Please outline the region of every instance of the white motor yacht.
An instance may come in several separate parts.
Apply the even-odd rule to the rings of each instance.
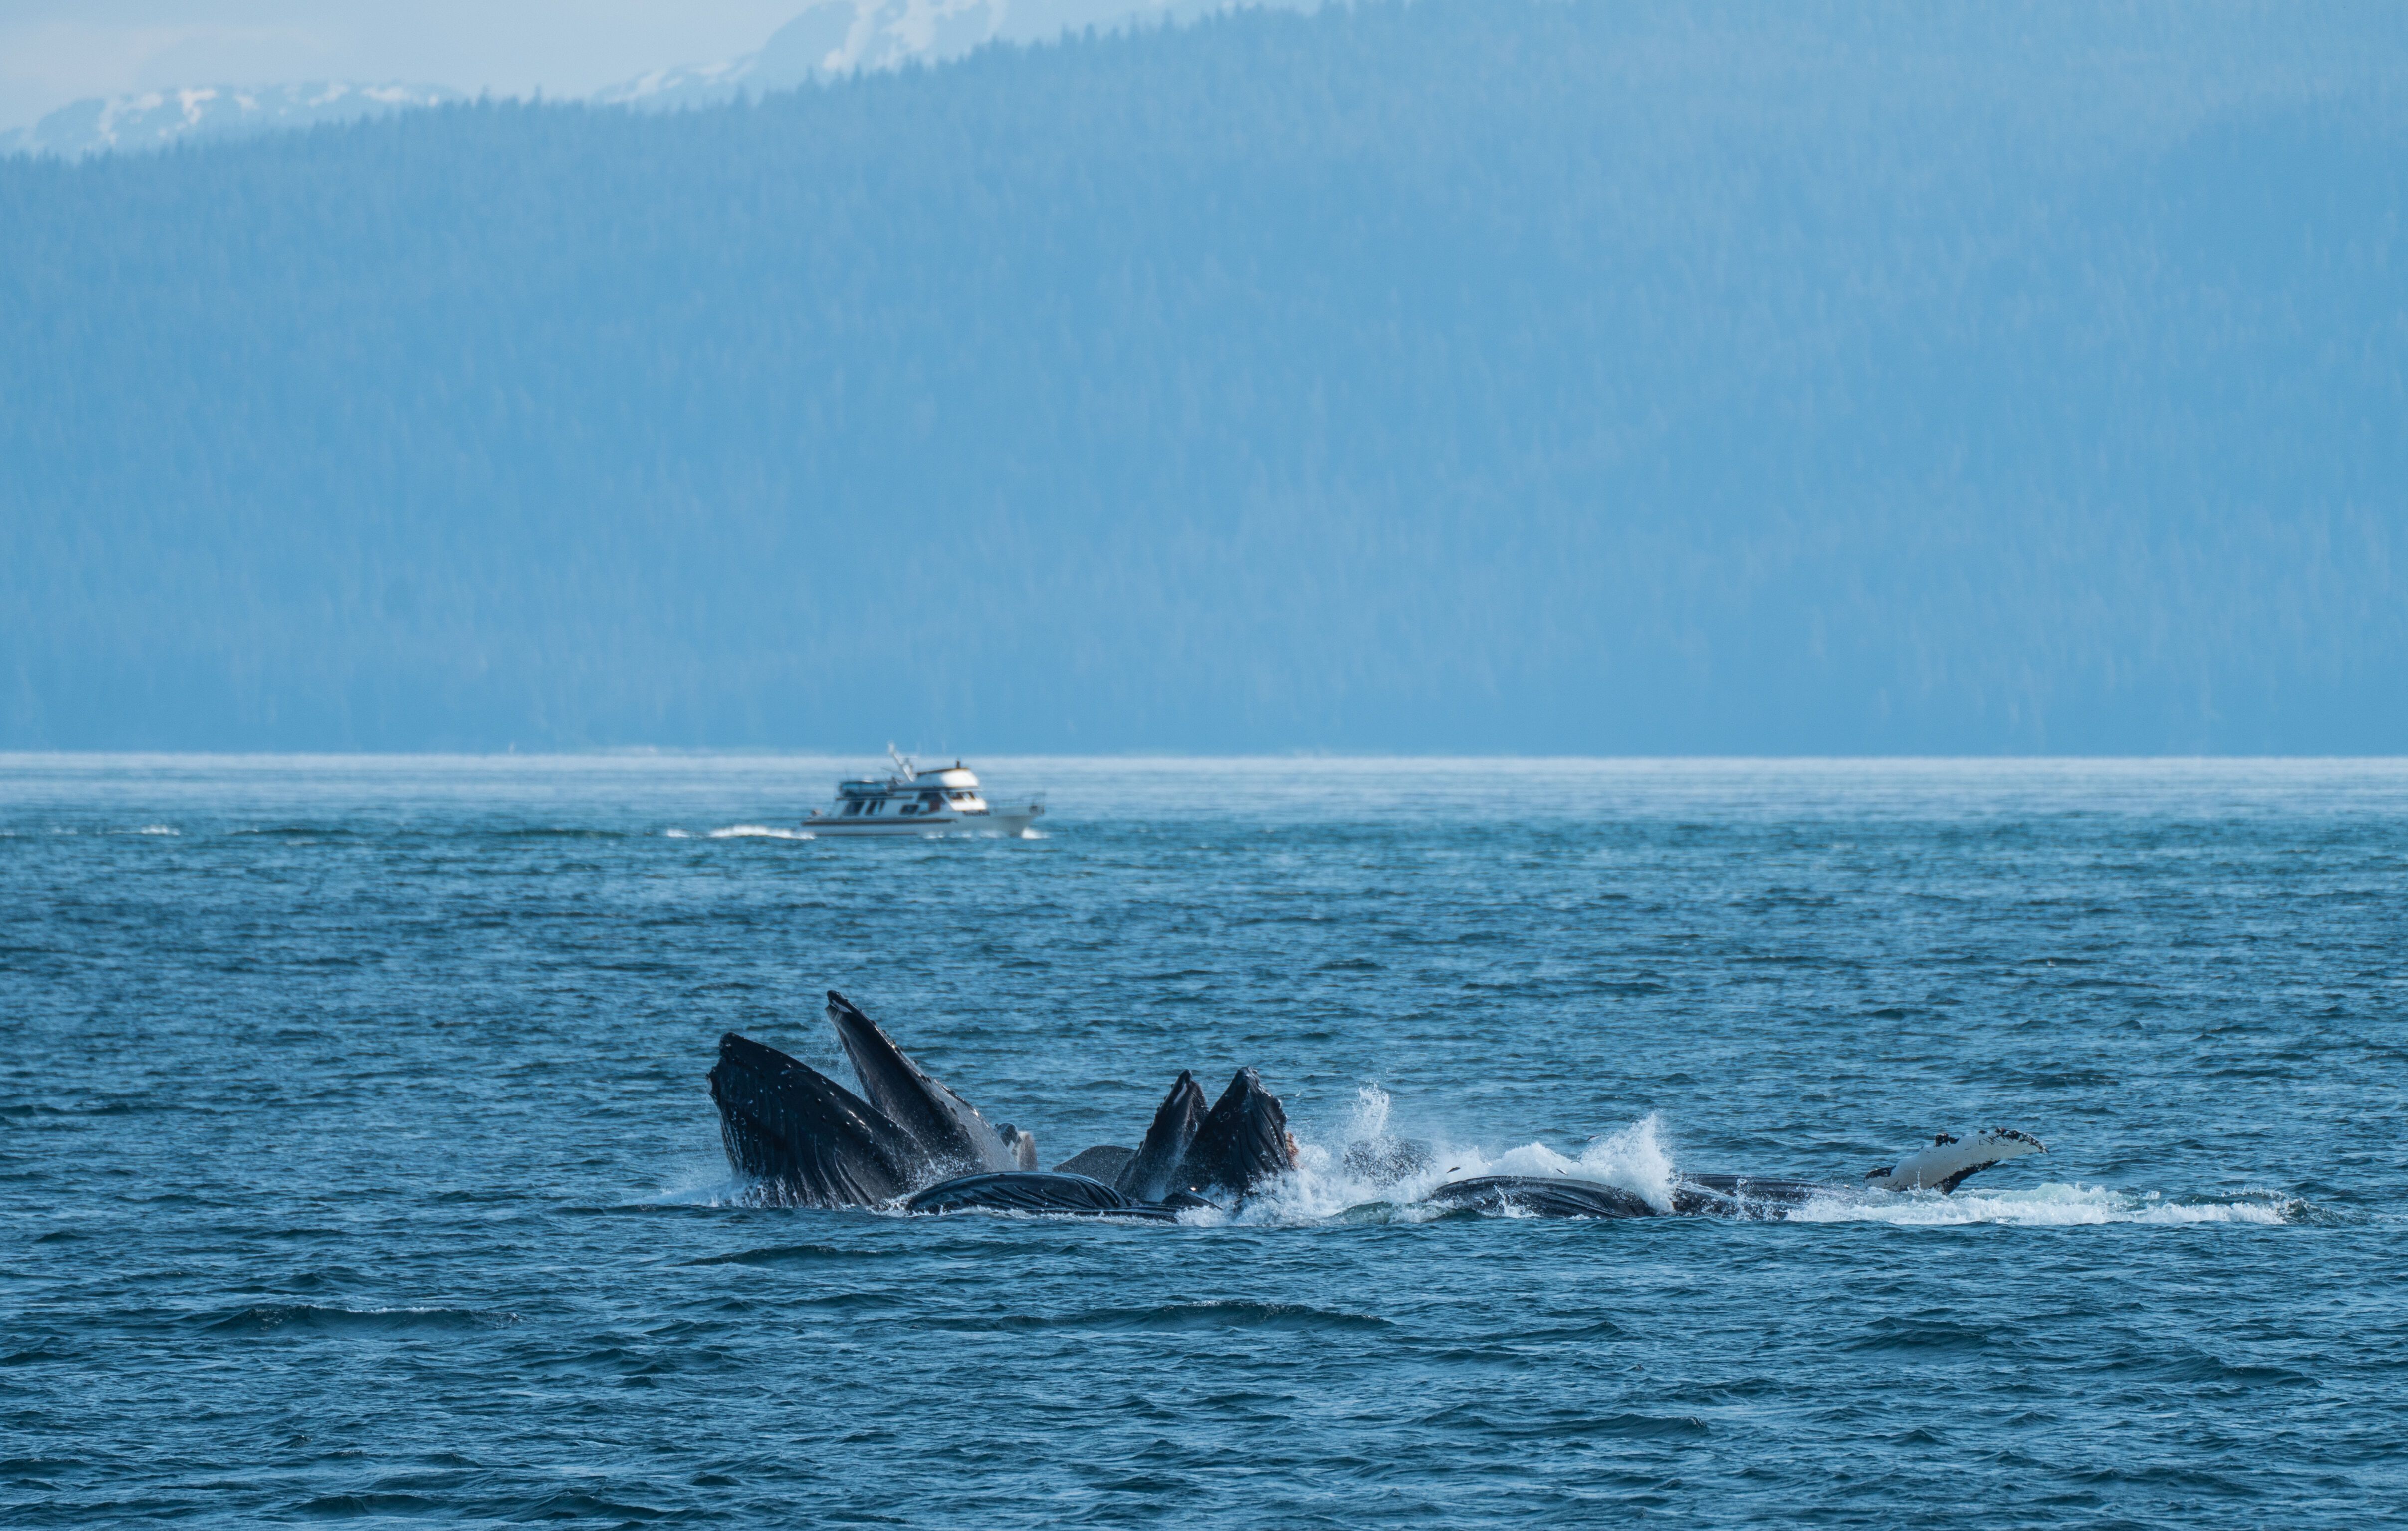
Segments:
[[[1045,810],[1040,795],[1017,804],[990,804],[981,794],[978,777],[958,760],[950,766],[924,770],[889,746],[896,771],[883,780],[868,777],[839,781],[836,805],[828,810],[813,809],[801,826],[814,836],[961,834],[1025,837]]]

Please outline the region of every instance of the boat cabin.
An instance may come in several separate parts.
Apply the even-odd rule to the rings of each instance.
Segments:
[[[989,807],[980,794],[977,776],[957,762],[953,766],[910,776],[856,779],[838,782],[838,819],[909,818],[985,813]]]

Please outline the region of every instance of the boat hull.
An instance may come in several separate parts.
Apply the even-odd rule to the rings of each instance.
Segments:
[[[936,837],[964,835],[995,837],[1025,837],[1029,836],[1038,814],[1028,808],[1014,811],[968,815],[937,814],[924,817],[866,820],[825,817],[804,821],[800,828],[817,837]]]

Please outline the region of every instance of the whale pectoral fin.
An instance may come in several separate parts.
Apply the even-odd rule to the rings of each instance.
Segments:
[[[1892,1191],[1934,1190],[1946,1195],[1972,1175],[2011,1159],[2048,1152],[2035,1136],[2014,1129],[1988,1129],[1961,1139],[1940,1133],[1933,1145],[1905,1158],[1887,1169],[1870,1172],[1864,1180],[1869,1188]]]

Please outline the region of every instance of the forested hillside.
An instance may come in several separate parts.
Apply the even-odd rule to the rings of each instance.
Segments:
[[[2408,751],[2407,31],[2396,4],[1630,3],[1417,0],[1074,41],[677,115],[494,103],[142,157],[0,164],[0,748],[729,745],[1646,751]]]

